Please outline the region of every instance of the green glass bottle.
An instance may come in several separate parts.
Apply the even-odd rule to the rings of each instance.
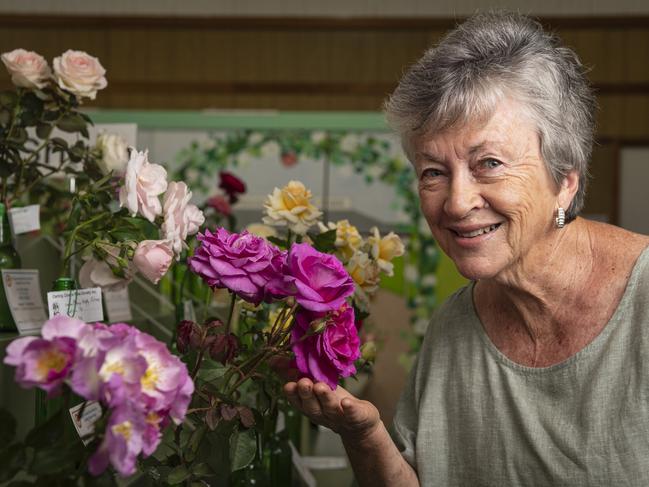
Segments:
[[[270,486],[285,486],[290,487],[292,484],[292,451],[289,444],[289,439],[287,430],[286,429],[281,432],[272,435],[269,442],[270,464]]]
[[[0,269],[17,269],[21,267],[21,263],[19,255],[13,245],[10,230],[8,216],[5,205],[0,202]],[[4,283],[0,283],[0,332],[13,332],[17,331],[6,297],[4,289]]]
[[[36,392],[35,415],[35,424],[38,425],[43,423],[58,412],[63,407],[63,401],[61,397],[57,397],[48,399],[46,393],[39,389]],[[53,282],[52,291],[62,291],[73,290],[77,288],[75,279],[65,277],[60,277]]]

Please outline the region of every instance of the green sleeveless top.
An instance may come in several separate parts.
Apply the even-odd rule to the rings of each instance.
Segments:
[[[619,306],[600,334],[583,349],[562,363],[543,368],[532,368],[513,363],[496,348],[485,333],[472,302],[473,283],[454,294],[434,315],[406,388],[399,402],[392,435],[404,458],[416,469],[422,486],[493,486],[587,486],[592,487],[649,486],[649,250],[645,250],[637,260]]]

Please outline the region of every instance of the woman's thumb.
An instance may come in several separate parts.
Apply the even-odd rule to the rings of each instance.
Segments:
[[[363,422],[367,420],[367,412],[363,406],[362,401],[354,398],[349,397],[342,399],[341,404],[345,418],[349,423],[359,423]]]

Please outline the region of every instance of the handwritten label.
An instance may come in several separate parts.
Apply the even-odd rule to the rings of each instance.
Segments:
[[[85,289],[47,292],[49,314],[50,318],[57,315],[64,315],[76,318],[87,323],[103,321],[102,299],[101,288],[98,287]]]
[[[5,293],[11,312],[12,316],[20,334],[23,335],[38,334],[43,324],[47,319],[41,296],[38,270],[18,269],[2,269],[2,281]]]
[[[289,441],[289,445],[291,449],[292,453],[292,462],[295,468],[303,482],[309,487],[316,487],[316,481],[308,467],[304,462],[303,457],[299,453],[295,447],[292,442]]]
[[[102,410],[100,404],[96,401],[87,401],[70,408],[69,410],[74,426],[82,441],[86,445],[92,441],[93,437],[95,424],[100,418],[102,414]]]
[[[108,289],[103,290],[103,296],[108,322],[113,323],[120,322],[124,322],[132,320],[132,316],[128,291],[126,285],[123,289],[115,291],[107,290]]]
[[[40,209],[39,205],[30,205],[25,207],[19,207],[10,209],[8,213],[10,225],[13,235],[18,235],[41,229],[40,228]]]

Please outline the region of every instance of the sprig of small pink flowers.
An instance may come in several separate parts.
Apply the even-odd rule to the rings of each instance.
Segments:
[[[90,325],[75,319],[59,315],[46,322],[42,329],[42,337],[25,337],[14,340],[8,347],[4,363],[16,367],[16,382],[26,388],[37,387],[47,392],[49,398],[70,390],[87,400],[96,400],[104,407],[105,431],[95,431],[95,444],[99,446],[89,459],[88,468],[91,474],[99,476],[110,464],[123,476],[135,474],[137,458],[150,456],[160,443],[162,430],[171,422],[179,424],[183,421],[194,390],[194,385],[185,365],[176,357],[170,354],[165,345],[151,336],[125,324],[107,326],[98,323]]]

